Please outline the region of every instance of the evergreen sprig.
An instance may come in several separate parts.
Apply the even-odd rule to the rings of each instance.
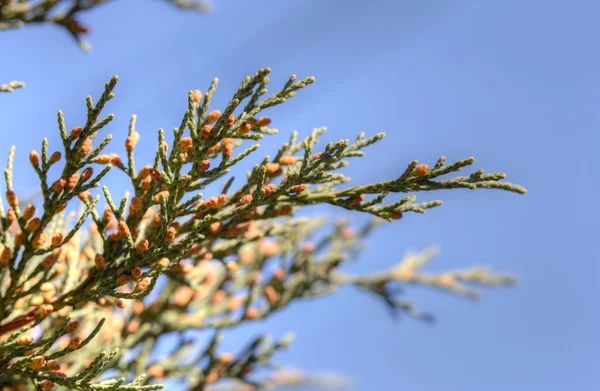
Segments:
[[[213,80],[206,93],[189,91],[182,120],[171,134],[159,128],[155,158],[139,168],[134,152],[140,137],[132,116],[125,143],[125,155],[103,153],[113,136],[101,136],[114,115],[101,115],[114,94],[118,78],[111,79],[96,102],[87,96],[87,122],[69,129],[61,111],[57,118],[63,151],[51,151],[47,138],[42,141],[41,153],[31,151],[29,159],[40,182],[43,204],[39,212],[34,205],[20,203],[13,186],[13,147],[5,173],[7,209],[0,205],[0,385],[10,390],[32,382],[38,390],[56,386],[76,390],[151,390],[161,388],[159,382],[165,378],[184,380],[190,390],[201,390],[225,378],[256,389],[302,382],[305,377],[282,378],[254,376],[259,369],[273,369],[273,355],[290,344],[288,336],[273,343],[265,334],[257,337],[236,354],[221,351],[222,330],[268,317],[296,301],[327,295],[348,284],[375,295],[396,315],[404,314],[426,320],[433,319],[404,298],[404,287],[422,285],[469,298],[478,298],[477,287],[514,284],[515,278],[480,267],[429,275],[420,271],[434,253],[409,254],[389,270],[368,275],[346,275],[340,268],[355,258],[365,238],[383,221],[400,220],[406,212],[420,212],[441,205],[441,201],[417,202],[414,193],[444,189],[498,189],[524,194],[524,188],[504,181],[504,173],[484,173],[483,169],[464,176],[450,176],[475,162],[472,157],[448,164],[443,157],[431,166],[413,161],[393,179],[355,187],[340,170],[353,158],[363,157],[366,148],[384,137],[384,133],[331,142],[320,148],[318,142],[326,130],[318,127],[301,140],[295,131],[275,155],[261,158],[241,181],[229,174],[231,167],[251,159],[260,148],[254,142],[278,133],[268,117],[258,115],[267,109],[285,102],[315,79],[291,76],[280,90],[267,97],[269,67],[245,78],[223,111],[209,108],[219,80]],[[320,219],[295,217],[296,211],[311,204],[325,204],[374,216],[372,221],[356,231],[346,222],[328,223]],[[118,200],[107,186],[98,187],[113,166],[119,169],[131,184],[130,192]],[[205,330],[214,335],[204,348],[181,333],[186,330]],[[157,361],[154,348],[167,338],[178,340],[170,352]],[[66,214],[76,197],[80,200],[79,212]],[[104,209],[98,207],[101,198],[107,203]]]

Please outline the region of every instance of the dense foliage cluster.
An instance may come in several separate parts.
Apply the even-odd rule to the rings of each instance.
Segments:
[[[75,390],[158,390],[162,378],[181,379],[192,390],[202,390],[225,379],[235,380],[234,385],[255,389],[302,381],[302,376],[254,376],[260,368],[272,368],[272,356],[290,343],[289,337],[274,341],[261,334],[240,351],[231,353],[220,350],[221,331],[239,324],[265,318],[299,299],[316,297],[331,293],[342,285],[352,285],[381,298],[394,311],[429,320],[399,295],[397,288],[407,284],[419,284],[470,297],[478,296],[472,286],[512,284],[513,278],[477,268],[430,275],[421,270],[433,253],[408,254],[395,267],[377,274],[353,276],[341,273],[340,266],[354,258],[362,240],[379,222],[400,220],[405,213],[418,212],[441,205],[441,201],[417,202],[415,194],[385,203],[389,195],[446,189],[501,189],[524,194],[524,188],[502,181],[506,175],[478,170],[464,176],[447,176],[475,162],[473,157],[447,164],[444,156],[430,166],[413,161],[393,180],[353,187],[339,169],[364,154],[363,149],[385,137],[359,135],[352,141],[345,139],[319,148],[317,142],[325,128],[315,129],[302,139],[295,131],[274,154],[257,162],[241,180],[229,175],[231,167],[254,155],[260,145],[251,143],[276,133],[269,118],[258,114],[284,102],[315,80],[311,77],[299,80],[293,74],[281,89],[266,98],[269,69],[265,68],[246,78],[222,112],[209,106],[218,83],[216,78],[205,93],[191,90],[180,126],[167,134],[160,128],[154,161],[139,165],[133,155],[140,136],[136,129],[136,117],[132,116],[123,155],[102,153],[112,135],[100,136],[114,115],[101,116],[105,106],[114,96],[117,77],[109,81],[96,103],[87,96],[87,123],[68,128],[62,112],[58,111],[58,127],[62,141],[61,152],[44,139],[40,151],[30,151],[29,160],[40,181],[43,205],[22,205],[12,182],[13,147],[5,173],[6,183],[5,204],[0,211],[0,385],[16,391],[31,383],[41,390],[58,386]],[[328,223],[318,218],[295,217],[297,210],[315,203],[373,215],[373,222],[355,230],[344,222]],[[131,183],[131,192],[116,200],[105,185],[97,192],[103,177],[116,167]],[[180,332],[189,329],[205,330],[214,336],[206,346]],[[173,349],[158,361],[154,353],[158,341],[171,340]],[[221,181],[224,186],[215,194],[203,194]],[[81,204],[78,213],[67,213],[75,203]],[[98,207],[101,197],[106,207]]]

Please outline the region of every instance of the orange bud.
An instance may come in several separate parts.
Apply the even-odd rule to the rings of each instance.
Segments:
[[[73,320],[75,321],[71,321],[67,326],[66,331],[70,333],[74,331],[78,328],[79,324],[79,321],[77,320]]]
[[[142,269],[139,267],[134,267],[131,271],[131,275],[135,278],[140,278],[143,273]]]
[[[200,103],[202,99],[202,92],[199,90],[197,89],[193,91],[193,99],[195,103]]]
[[[40,383],[40,384],[43,389],[52,389],[55,385],[55,384],[52,380],[46,379]]]
[[[251,203],[253,199],[252,195],[248,194],[241,197],[238,202],[241,205],[246,205]]]
[[[168,191],[161,191],[154,196],[153,200],[155,204],[159,204],[163,198],[166,200],[169,198],[170,194]]]
[[[63,241],[63,235],[59,233],[56,233],[52,238],[52,245],[56,247],[61,245]]]
[[[130,230],[128,226],[125,221],[119,221],[118,226],[118,231],[119,233],[122,237],[129,236],[130,232]]]
[[[35,213],[35,206],[31,204],[30,204],[25,207],[23,214],[24,219],[27,220],[31,219]]]
[[[135,290],[138,291],[143,291],[147,289],[151,281],[149,277],[145,277],[139,281],[136,285]]]
[[[79,347],[81,343],[83,340],[79,337],[72,337],[68,345],[69,349],[73,350]]]
[[[19,337],[17,341],[20,346],[26,346],[30,344],[33,341],[33,337],[30,335],[23,335]]]
[[[400,212],[392,212],[390,216],[392,219],[397,220],[401,219],[403,216],[404,215]]]
[[[51,314],[54,310],[54,307],[50,304],[45,304],[47,305],[42,305],[40,308],[39,314],[41,318],[45,318]]]
[[[203,172],[207,170],[210,166],[210,161],[207,159],[204,160],[198,164],[198,168],[199,172]]]
[[[40,369],[45,366],[46,362],[45,358],[42,356],[36,356],[30,361],[29,366],[32,369],[37,370],[35,369]]]
[[[81,135],[82,131],[83,130],[81,126],[75,126],[70,132],[70,134],[71,138],[75,139],[79,137]]]
[[[171,261],[167,258],[161,258],[160,260],[155,263],[155,267],[161,269],[165,268],[169,266]]]
[[[64,189],[67,183],[67,182],[65,179],[61,178],[53,183],[51,187],[51,191],[57,193]]]
[[[230,114],[228,118],[226,123],[226,127],[230,128],[231,127],[234,125],[235,121],[235,116],[232,114]]]
[[[146,251],[149,247],[149,241],[147,240],[141,240],[136,246],[136,251],[141,254],[142,253]]]
[[[259,310],[253,307],[249,307],[244,314],[244,319],[253,320],[253,319],[257,319],[260,315],[260,314]]]
[[[210,125],[205,125],[201,128],[200,133],[201,137],[206,138],[207,138],[210,136],[213,127]]]
[[[110,163],[112,158],[111,155],[105,154],[104,155],[100,155],[96,158],[96,162],[99,164],[106,164]]]
[[[92,140],[91,138],[86,138],[83,144],[82,143],[81,152],[83,152],[85,154],[91,153],[93,149]]]
[[[86,181],[92,176],[93,172],[93,168],[91,167],[86,167],[88,168],[84,169],[82,173],[80,178],[81,182],[85,182]]]
[[[31,151],[30,152],[29,157],[30,163],[34,166],[38,166],[40,162],[40,157],[37,151],[33,150]]]
[[[231,144],[225,144],[222,150],[222,154],[224,158],[229,158],[232,156],[233,152],[233,145]]]
[[[298,193],[303,192],[305,189],[306,191],[307,185],[305,184],[297,184],[299,185],[295,185],[291,188],[293,192]]]
[[[266,117],[262,117],[258,119],[257,125],[260,127],[268,126],[271,122],[272,121],[268,118]]]
[[[365,199],[365,195],[363,194],[357,194],[359,195],[352,196],[349,200],[349,204],[353,206],[357,205]]]
[[[221,114],[220,110],[214,110],[210,112],[209,112],[206,118],[206,122],[210,124],[216,122],[221,115]]]
[[[56,360],[49,360],[46,365],[48,369],[53,371],[57,371],[61,369],[61,364]]]
[[[113,166],[117,166],[118,167],[123,165],[121,158],[116,154],[111,154],[110,156],[111,160],[110,161]]]
[[[274,174],[278,171],[280,167],[279,163],[268,163],[265,165],[266,171],[266,173],[270,175]]]
[[[247,122],[243,124],[239,127],[239,133],[244,134],[245,134],[249,133],[252,127],[253,126],[249,123]]]
[[[13,207],[17,207],[18,205],[18,199],[16,195],[12,190],[8,190],[6,193],[6,198],[9,205]]]
[[[222,230],[223,226],[224,225],[220,222],[215,222],[209,225],[209,231],[212,233],[216,233]]]
[[[279,159],[279,163],[282,165],[286,166],[294,164],[296,162],[296,158],[292,156],[283,156]]]
[[[120,308],[121,309],[125,308],[125,301],[122,299],[117,299],[115,303],[116,307]]]
[[[50,164],[54,164],[58,162],[61,158],[62,156],[60,152],[56,151],[52,153],[49,159]]]
[[[42,219],[41,221],[39,217],[34,218],[36,219],[32,219],[28,222],[26,227],[25,228],[26,230],[30,232],[34,232],[38,230],[42,224]]]
[[[429,170],[429,166],[426,164],[419,164],[415,169],[415,173],[417,176],[422,177],[426,175]]]
[[[183,137],[179,142],[180,147],[183,152],[186,152],[190,151],[193,147],[193,141],[191,137]]]
[[[67,189],[72,190],[74,189],[79,181],[79,177],[78,173],[75,173],[69,177],[67,181],[67,186],[66,184]]]
[[[290,215],[292,212],[292,207],[288,205],[285,205],[277,209],[276,210],[276,214],[279,216],[283,216]]]

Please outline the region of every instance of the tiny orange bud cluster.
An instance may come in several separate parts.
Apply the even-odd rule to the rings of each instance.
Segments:
[[[349,204],[353,206],[357,205],[365,199],[365,195],[363,194],[357,194],[359,195],[352,196],[349,200]]]
[[[131,270],[131,274],[134,278],[138,278],[142,276],[143,272],[141,268],[139,267],[135,267]]]
[[[231,127],[234,125],[235,121],[235,116],[232,114],[230,114],[226,122],[226,127],[230,128]]]
[[[142,253],[146,251],[149,247],[149,241],[145,239],[145,240],[140,241],[136,246],[136,251],[141,254]]]
[[[69,349],[73,350],[78,348],[81,344],[83,340],[79,337],[72,337],[68,345]]]
[[[48,369],[52,371],[56,371],[60,370],[61,366],[59,361],[55,360],[49,360],[46,365]]]
[[[245,134],[249,133],[252,128],[252,125],[249,123],[247,122],[243,124],[239,127],[239,133],[244,134]]]
[[[18,199],[16,195],[12,190],[8,190],[6,193],[6,198],[9,205],[14,208],[18,206]]]
[[[7,246],[2,249],[2,253],[0,253],[0,264],[4,265],[8,265],[8,264],[10,261],[10,250]]]
[[[44,232],[40,232],[33,238],[32,242],[32,246],[35,250],[36,249],[42,246],[44,243],[46,239],[46,235]]]
[[[34,215],[36,210],[34,205],[30,204],[25,207],[23,214],[24,219],[27,220],[31,219]]]
[[[99,164],[106,164],[110,163],[111,159],[111,156],[107,154],[103,154],[105,155],[100,155],[96,158],[96,162]]]
[[[203,172],[207,170],[210,166],[210,162],[208,159],[204,159],[203,161],[198,164],[198,168],[199,172]]]
[[[307,186],[306,184],[299,184],[291,187],[291,190],[296,193],[298,193],[302,192],[306,190]]]
[[[429,166],[426,164],[419,164],[415,169],[415,173],[417,176],[422,177],[426,175],[429,170]]]
[[[292,212],[292,207],[288,205],[284,205],[277,209],[276,210],[276,214],[279,216],[283,216],[290,215]]]
[[[121,309],[125,308],[125,301],[122,299],[117,299],[115,303],[116,307]]]
[[[70,137],[74,139],[78,138],[82,133],[82,129],[83,130],[81,126],[77,126],[73,128],[72,128],[70,132]]]
[[[403,214],[402,213],[398,211],[399,212],[392,212],[390,216],[392,219],[397,220],[401,219],[403,216]]]
[[[80,181],[83,182],[87,181],[92,175],[93,173],[93,169],[92,167],[88,167],[84,169],[80,177]]]
[[[33,341],[33,337],[30,335],[23,335],[19,337],[17,341],[20,346],[25,346],[29,345]]]
[[[131,135],[126,138],[125,145],[126,150],[129,152],[133,151],[140,137],[139,133],[138,133],[134,131]]]
[[[38,166],[40,162],[40,157],[37,151],[33,150],[31,151],[30,152],[29,157],[30,163],[34,166]]]
[[[78,320],[72,320],[67,326],[66,331],[70,333],[76,330],[78,327],[80,323]]]
[[[145,277],[139,281],[136,285],[135,290],[138,291],[145,291],[148,287],[151,281],[149,277]]]
[[[205,125],[201,127],[200,133],[201,137],[206,138],[207,138],[210,136],[213,127],[210,125]]]
[[[212,233],[216,233],[222,230],[223,226],[224,225],[220,222],[215,222],[209,225],[209,231]]]
[[[216,122],[221,115],[221,111],[219,110],[214,110],[210,112],[209,112],[206,118],[206,122],[209,124]]]
[[[276,190],[277,188],[275,184],[270,184],[264,187],[263,186],[264,193],[265,191],[265,196],[268,197],[273,194]]]
[[[169,191],[167,191],[165,190],[158,193],[154,196],[153,201],[156,204],[160,204],[162,198],[166,200],[168,199],[170,195]]]
[[[120,236],[125,237],[130,235],[130,230],[126,222],[124,221],[119,221],[118,226],[118,232]]]
[[[92,139],[87,137],[82,145],[81,150],[82,153],[87,154],[93,151]]]
[[[223,158],[229,158],[232,156],[233,152],[233,145],[231,144],[225,144],[222,150],[222,154]]]
[[[200,103],[202,99],[202,92],[199,90],[197,89],[193,91],[192,96],[193,94],[193,99],[195,103]]]
[[[52,380],[46,379],[40,383],[40,384],[43,389],[50,389],[54,388],[55,384]]]
[[[52,153],[49,159],[50,164],[54,164],[61,160],[62,155],[60,152],[56,151]]]
[[[34,369],[34,370],[43,368],[46,364],[46,361],[44,357],[42,356],[37,356],[33,358],[32,358],[29,364],[29,368]]]
[[[52,184],[51,189],[52,192],[57,193],[63,190],[65,187],[67,183],[68,182],[64,179],[62,178],[57,180]]]
[[[46,305],[42,305],[40,308],[39,314],[41,318],[45,318],[51,314],[54,310],[54,307],[50,304],[44,304]]]
[[[251,203],[253,199],[253,196],[249,194],[246,194],[239,199],[238,203],[241,205],[246,205]]]
[[[268,118],[266,117],[262,117],[258,119],[257,125],[260,127],[268,126],[271,122],[272,121]]]
[[[180,147],[183,152],[189,152],[193,147],[193,141],[191,137],[183,137],[179,142]]]
[[[279,159],[279,163],[282,165],[287,166],[292,165],[296,162],[296,158],[292,156],[283,156]]]
[[[117,166],[118,167],[123,165],[121,158],[116,154],[111,154],[110,157],[110,162],[113,166]]]
[[[165,268],[169,266],[171,261],[167,258],[161,258],[160,260],[155,263],[155,265],[156,267],[161,269]]]
[[[78,173],[74,173],[74,174],[70,176],[67,180],[66,188],[70,190],[72,190],[76,187],[78,182],[79,182],[79,177]]]
[[[53,246],[57,247],[61,245],[63,241],[63,235],[59,233],[58,233],[54,235],[51,240]]]

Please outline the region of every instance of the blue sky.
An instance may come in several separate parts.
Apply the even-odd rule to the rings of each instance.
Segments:
[[[387,140],[371,147],[363,160],[354,163],[347,172],[359,183],[398,176],[410,159],[433,163],[442,154],[453,160],[475,155],[477,168],[506,172],[511,181],[527,186],[529,193],[523,196],[496,191],[452,191],[420,195],[423,200],[439,198],[446,202],[443,207],[382,227],[353,271],[365,272],[390,266],[407,250],[421,250],[437,244],[442,255],[429,267],[431,271],[482,263],[517,274],[522,281],[516,288],[487,291],[479,304],[417,289],[408,292],[421,309],[433,312],[439,320],[432,327],[410,319],[394,323],[380,303],[351,289],[311,303],[298,304],[269,321],[227,335],[227,344],[240,344],[255,332],[268,331],[277,336],[291,329],[298,333],[294,349],[278,356],[281,363],[312,371],[329,370],[352,376],[361,390],[596,390],[600,385],[600,317],[596,300],[600,283],[598,194],[600,178],[596,170],[600,120],[600,52],[598,48],[600,2],[593,1],[509,0],[495,2],[411,0],[214,1],[214,12],[208,15],[180,14],[158,1],[129,0],[109,5],[83,17],[93,28],[91,53],[84,55],[63,31],[49,27],[32,27],[16,32],[1,32],[0,80],[25,80],[27,89],[0,96],[1,142],[0,158],[4,160],[10,145],[17,145],[16,185],[25,190],[37,185],[26,156],[46,135],[57,148],[56,110],[63,109],[70,127],[83,122],[86,95],[96,96],[113,73],[120,76],[116,99],[106,108],[117,116],[108,131],[115,136],[114,151],[121,150],[130,114],[137,114],[142,147],[153,149],[156,129],[177,127],[185,108],[186,92],[196,87],[205,90],[213,76],[222,80],[214,104],[223,106],[244,76],[264,66],[273,67],[272,83],[283,83],[290,74],[315,75],[317,82],[269,114],[284,135],[295,129],[306,134],[314,127],[328,125],[327,140],[352,137],[358,132],[387,132]],[[272,153],[282,138],[272,138],[262,143],[265,153]],[[121,190],[118,173],[105,183]],[[342,216],[341,212],[327,209],[330,216]]]

